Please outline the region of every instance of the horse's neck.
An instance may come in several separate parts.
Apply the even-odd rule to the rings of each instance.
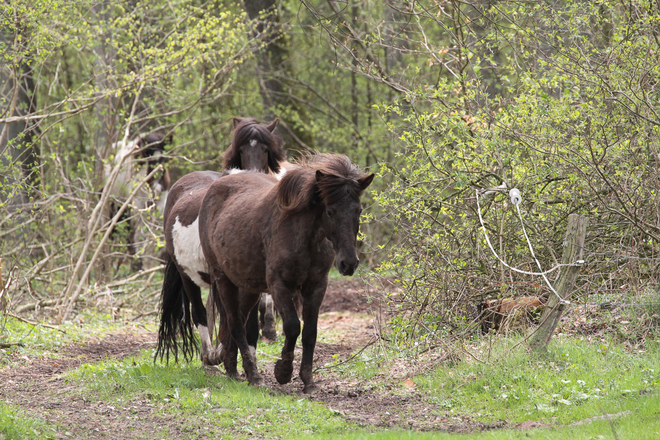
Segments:
[[[274,222],[275,230],[279,233],[295,236],[295,240],[299,243],[314,246],[321,243],[327,237],[322,228],[322,218],[323,210],[321,206],[316,206],[312,209],[290,214],[278,221]],[[284,214],[278,209],[280,216]]]

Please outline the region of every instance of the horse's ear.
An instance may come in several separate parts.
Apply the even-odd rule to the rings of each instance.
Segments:
[[[173,135],[171,132],[165,139],[165,143],[169,145],[172,145],[173,143]]]
[[[322,171],[318,170],[316,170],[316,181],[319,182],[325,175]]]
[[[358,179],[358,184],[361,189],[361,190],[365,190],[372,182],[375,176],[375,174],[373,173],[369,175],[362,178]]]
[[[243,118],[238,117],[234,117],[233,120],[233,128],[235,129],[243,120]]]
[[[279,118],[275,118],[272,122],[267,125],[266,128],[271,132],[273,132],[278,124]]]

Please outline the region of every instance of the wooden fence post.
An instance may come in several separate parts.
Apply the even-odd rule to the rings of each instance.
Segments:
[[[561,272],[555,290],[562,299],[569,300],[581,266],[577,262],[583,259],[583,250],[588,220],[586,216],[572,214],[569,215],[561,264],[574,264],[570,266],[561,267]],[[565,303],[559,301],[558,296],[551,292],[542,315],[539,327],[531,337],[529,343],[532,350],[539,353],[545,352],[557,325],[566,307]]]

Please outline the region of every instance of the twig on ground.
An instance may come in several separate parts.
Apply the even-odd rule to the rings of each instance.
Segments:
[[[345,364],[351,361],[360,354],[367,348],[375,343],[380,339],[378,336],[374,336],[368,343],[357,352],[345,360],[333,365],[329,366],[319,367],[313,370],[316,372],[321,370],[336,368],[341,365]]]
[[[58,331],[66,335],[66,331],[61,329],[54,326],[43,323],[34,322],[27,319],[21,317],[10,312],[7,312],[6,315],[11,317],[22,322],[35,326],[40,326]]]
[[[15,342],[17,343],[0,343],[0,349],[10,348],[14,346],[17,346],[24,347],[24,344],[20,342]]]

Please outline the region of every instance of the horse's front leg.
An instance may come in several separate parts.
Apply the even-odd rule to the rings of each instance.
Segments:
[[[303,319],[304,323],[301,342],[303,351],[300,371],[299,375],[304,384],[303,393],[314,393],[318,388],[313,380],[312,373],[313,361],[315,346],[317,338],[317,330],[319,310],[327,288],[327,276],[326,279],[312,287],[307,288],[303,286],[302,296],[303,304]]]
[[[281,384],[285,384],[291,381],[293,370],[293,364],[295,344],[300,333],[300,323],[293,300],[293,296],[294,290],[288,288],[281,284],[272,290],[275,302],[281,315],[283,322],[283,332],[285,336],[285,340],[280,359],[276,363],[274,373],[277,381]]]

